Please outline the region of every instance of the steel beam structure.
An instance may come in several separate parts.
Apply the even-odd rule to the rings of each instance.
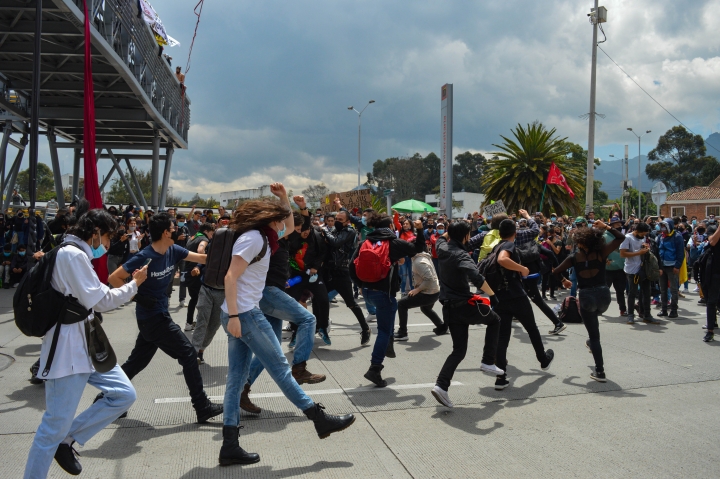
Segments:
[[[109,154],[114,166],[114,169],[117,169],[120,174],[120,178],[131,197],[135,205],[139,203],[130,185],[122,171],[118,160],[113,153],[112,150],[108,149],[108,154]]]
[[[160,208],[165,210],[170,174],[171,166],[172,162],[173,152],[174,151],[172,147],[168,147],[166,151],[166,157],[165,161],[163,178],[161,194],[160,203]]]
[[[25,148],[19,149],[10,171],[6,184],[6,196],[3,202],[2,212],[3,211],[7,210],[12,197],[12,193],[15,184],[25,150]],[[26,145],[28,141],[28,135],[24,134],[21,141],[22,145]]]
[[[58,154],[56,146],[56,138],[51,127],[48,131],[47,135],[54,178],[56,195],[56,200],[60,209],[65,207],[64,197],[64,193],[62,185],[62,178]]]
[[[98,161],[103,149],[104,148],[100,147],[97,149],[96,156],[96,165]],[[85,188],[85,183],[83,183],[83,187],[80,190],[80,194],[78,195],[81,199],[85,196],[84,194]],[[83,159],[83,165],[85,161],[85,160],[84,156]]]
[[[0,144],[0,201],[2,193],[5,191],[5,179],[6,163],[7,149],[10,138],[12,131],[12,121],[8,119],[5,123],[2,140]]]
[[[157,134],[153,140],[153,155],[151,173],[151,206],[156,212],[159,206],[158,195],[159,171],[159,161],[160,139],[159,134]]]
[[[80,162],[80,149],[76,148],[74,151],[73,168],[72,196],[71,203],[77,195],[78,197],[79,189]]]
[[[113,166],[104,179],[99,188],[101,193],[103,192],[105,187],[115,172],[117,168],[117,167],[114,163]],[[108,157],[112,158],[109,154]]]
[[[130,159],[126,157],[125,160],[127,167],[131,177],[140,197],[142,204],[146,212],[149,208],[146,199],[135,174],[134,170],[131,165]],[[139,206],[141,205],[136,205]]]

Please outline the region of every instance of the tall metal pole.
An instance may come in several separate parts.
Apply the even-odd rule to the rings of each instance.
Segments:
[[[40,91],[40,67],[42,23],[42,0],[36,0],[35,17],[35,30],[33,64],[31,117],[30,132],[29,181],[29,192],[30,208],[34,210],[36,201],[36,181],[38,158],[39,113]],[[31,214],[31,222],[35,214]]]
[[[598,0],[594,1],[594,12],[592,17],[593,27],[593,33],[591,73],[589,128],[587,167],[586,201],[585,213],[592,211],[594,191],[594,160],[595,126],[596,81],[597,45],[598,21]]]
[[[358,187],[360,186],[361,182],[361,116],[362,112],[358,116]]]
[[[629,153],[629,145],[625,145],[624,166],[624,172],[625,186],[623,191],[623,195],[627,190],[627,181],[629,181],[628,161]],[[625,200],[626,206],[626,213],[623,218],[628,218],[630,213],[630,203],[629,197]]]
[[[638,138],[638,218],[642,218],[641,201],[642,197],[641,184],[641,158],[640,154],[641,150],[641,139],[642,135],[639,135]]]

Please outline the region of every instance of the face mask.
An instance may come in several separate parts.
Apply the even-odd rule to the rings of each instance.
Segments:
[[[4,256],[6,257],[10,257],[11,255],[11,253],[5,252],[4,251]]]
[[[283,225],[282,229],[278,231],[278,238],[280,238],[284,237],[286,230],[286,226],[284,222]]]
[[[178,227],[184,227],[186,223],[184,222],[178,222]]]
[[[129,228],[128,226],[128,231],[130,232],[134,232],[136,228],[135,226],[130,226]]]
[[[698,234],[703,235],[705,232],[705,230],[701,228],[700,227],[697,231]]]
[[[361,219],[361,223],[365,226],[367,225],[367,218],[363,216]]]
[[[106,254],[107,251],[104,245],[103,245],[101,241],[100,244],[97,248],[91,245],[91,250],[93,255],[93,259],[97,259],[101,257]]]
[[[694,227],[697,223],[697,221],[695,220],[694,221],[693,219],[692,224]]]
[[[441,235],[445,233],[445,230],[443,229],[439,229],[438,228],[437,232],[440,236]]]
[[[24,251],[19,251],[18,253],[21,257],[26,255],[26,252]]]
[[[655,228],[656,231],[660,231],[660,226],[658,225],[656,225]]]

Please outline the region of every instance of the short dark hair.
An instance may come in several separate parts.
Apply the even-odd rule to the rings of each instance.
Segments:
[[[507,214],[505,213],[500,213],[493,216],[491,222],[491,229],[499,229],[499,224],[500,226],[501,222],[509,218]]]
[[[294,226],[296,227],[302,225],[304,222],[304,218],[301,214],[297,212],[293,212]]]
[[[641,222],[640,224],[639,222],[635,228],[636,231],[641,232],[648,232],[650,231],[650,227],[647,223]]]
[[[19,244],[17,247],[18,250],[24,250],[26,249],[26,245],[24,244]]]
[[[176,215],[176,219],[180,220],[181,219],[186,219],[186,216],[184,214],[180,213],[179,213]]]
[[[66,233],[77,237],[84,241],[89,240],[98,229],[101,236],[107,233],[114,233],[117,227],[117,223],[113,217],[108,212],[103,209],[93,209],[88,211],[77,219],[75,223]]]
[[[152,241],[157,241],[161,240],[163,233],[171,228],[172,222],[170,217],[167,213],[163,212],[161,213],[153,214],[149,222],[149,228],[150,234]]]
[[[516,232],[516,225],[514,221],[510,219],[504,219],[499,225],[498,229],[500,234],[501,239],[506,239],[512,237]]]
[[[367,221],[367,225],[374,228],[389,228],[393,221],[393,219],[385,213],[379,214],[375,212],[371,212],[369,217]]]
[[[3,248],[6,251],[10,251],[12,250],[12,246],[11,243],[6,243]]]
[[[199,232],[204,233],[208,231],[214,231],[214,228],[212,224],[210,223],[202,223],[198,229]]]
[[[450,238],[458,242],[462,243],[463,241],[471,231],[471,225],[465,222],[455,222],[450,225],[447,229],[448,234]]]

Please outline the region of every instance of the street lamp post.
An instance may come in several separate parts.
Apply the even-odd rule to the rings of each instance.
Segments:
[[[641,215],[641,200],[642,196],[641,187],[641,137],[647,134],[651,133],[651,130],[646,130],[646,132],[640,135],[634,132],[632,128],[627,128],[627,130],[633,133],[637,137],[638,141],[638,196],[639,194],[638,203],[638,219]]]
[[[352,106],[349,106],[348,109],[354,111],[358,114],[358,187],[361,183],[361,116],[364,111],[370,104],[375,103],[375,100],[370,100],[366,106],[360,111],[359,111]]]
[[[624,194],[626,187],[626,181],[625,173],[624,162],[622,158],[620,158],[621,168],[621,173],[623,180],[622,180],[621,203],[621,213],[623,216],[623,218],[626,218],[625,211],[625,201]],[[610,154],[608,157],[617,158],[614,154]]]

